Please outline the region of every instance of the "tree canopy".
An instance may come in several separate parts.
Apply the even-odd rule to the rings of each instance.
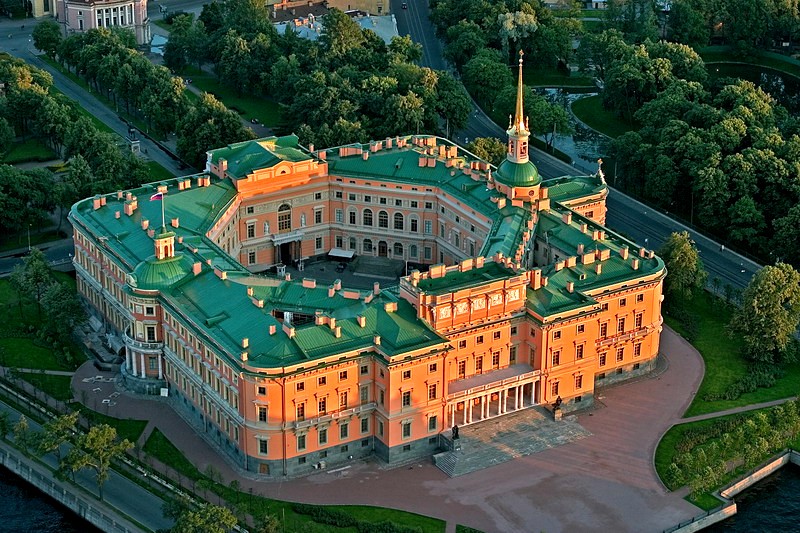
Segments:
[[[664,260],[668,273],[664,283],[664,291],[668,299],[668,304],[672,306],[672,298],[677,301],[691,299],[694,294],[703,289],[707,276],[697,250],[688,232],[684,231],[679,233],[673,232],[657,253]]]

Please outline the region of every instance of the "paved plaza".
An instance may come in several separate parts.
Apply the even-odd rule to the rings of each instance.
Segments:
[[[682,499],[683,493],[669,493],[657,477],[653,465],[654,451],[661,436],[672,424],[678,422],[696,392],[703,375],[702,357],[685,341],[666,327],[661,339],[661,349],[668,367],[657,375],[601,390],[597,393],[594,407],[578,415],[575,421],[588,435],[563,444],[451,479],[428,459],[390,470],[377,461],[355,461],[347,468],[317,473],[304,478],[277,482],[261,482],[240,475],[164,402],[123,394],[112,398],[116,383],[83,379],[110,375],[96,370],[90,363],[80,368],[73,380],[77,399],[86,398],[88,405],[109,416],[150,420],[139,444],[157,427],[202,471],[210,464],[220,471],[227,483],[236,478],[244,490],[283,500],[328,504],[365,504],[397,508],[447,520],[447,532],[454,532],[457,523],[489,532],[548,532],[574,531],[657,532],[699,514],[700,510]],[[468,438],[477,425],[464,428]],[[517,414],[521,416],[533,411],[528,409]]]

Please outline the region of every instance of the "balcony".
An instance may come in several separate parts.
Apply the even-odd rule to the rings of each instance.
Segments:
[[[163,348],[163,343],[159,342],[145,342],[136,340],[129,335],[131,328],[127,328],[123,336],[125,344],[140,351],[147,353],[161,353]]]
[[[463,397],[468,397],[481,392],[488,392],[507,388],[516,384],[537,378],[541,374],[541,370],[535,370],[527,364],[517,364],[506,368],[473,376],[466,379],[450,382],[448,386],[448,394],[446,398],[448,401]]]
[[[297,429],[307,428],[312,426],[342,418],[345,418],[374,410],[377,407],[375,402],[365,404],[329,413],[325,415],[313,418],[308,418],[301,421],[288,422],[284,425],[286,429],[296,428]]]
[[[655,324],[645,327],[639,328],[629,332],[619,333],[609,337],[599,339],[595,342],[597,347],[604,347],[622,342],[628,342],[645,336],[657,330],[659,324]]]

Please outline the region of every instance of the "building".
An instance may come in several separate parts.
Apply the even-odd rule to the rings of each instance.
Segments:
[[[244,469],[271,476],[293,475],[372,453],[392,464],[433,453],[456,425],[470,424],[528,407],[561,401],[565,411],[591,405],[595,388],[652,370],[659,348],[664,265],[657,255],[604,228],[606,187],[603,175],[542,180],[528,157],[528,126],[523,118],[521,89],[510,127],[507,159],[496,169],[448,140],[421,134],[329,149],[303,148],[294,136],[247,141],[209,152],[206,172],[83,200],[72,207],[78,289],[108,334],[121,340],[125,384],[134,390],[168,394],[171,404]],[[338,282],[323,287],[314,280],[251,274],[274,264],[314,260],[334,250],[403,259],[426,268],[414,269],[396,287],[359,291]]]
[[[57,12],[56,18],[64,27],[66,37],[76,32],[82,32],[101,27],[107,28],[116,27],[128,29],[134,33],[137,44],[141,45],[149,43],[151,38],[147,8],[147,0],[55,0]]]

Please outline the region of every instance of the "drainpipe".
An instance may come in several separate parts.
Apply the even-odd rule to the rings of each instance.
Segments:
[[[286,413],[285,381],[286,380],[285,373],[285,366],[282,369],[282,378],[280,382],[280,385],[282,389],[282,437],[283,445],[282,449],[283,461],[283,475],[288,476],[287,465],[287,457],[286,459],[287,451],[286,426],[287,422]]]

